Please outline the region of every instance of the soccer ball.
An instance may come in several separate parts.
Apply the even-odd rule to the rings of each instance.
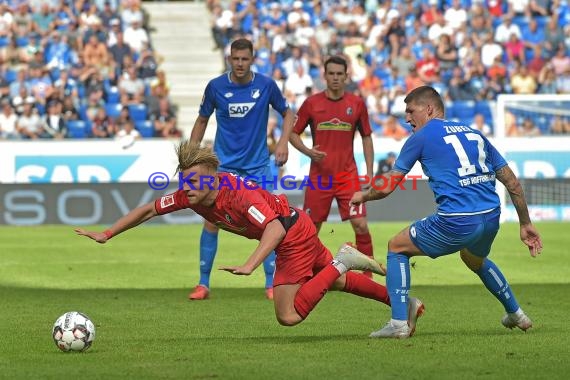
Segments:
[[[68,352],[72,351],[79,352],[87,350],[92,344],[95,338],[95,327],[91,320],[85,314],[78,312],[67,312],[58,318],[54,324],[52,331],[52,337],[57,347],[64,352]]]

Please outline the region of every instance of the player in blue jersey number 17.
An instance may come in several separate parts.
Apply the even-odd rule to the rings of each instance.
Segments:
[[[528,248],[532,257],[540,253],[542,248],[541,236],[531,222],[522,186],[499,152],[479,131],[468,128],[464,123],[444,120],[444,107],[441,97],[432,87],[422,86],[411,91],[404,100],[406,104],[406,120],[413,127],[414,133],[404,144],[393,169],[387,174],[388,183],[400,182],[418,160],[427,176],[437,204],[437,212],[426,218],[416,221],[390,239],[388,245],[386,282],[392,305],[392,319],[381,329],[372,333],[371,337],[386,338],[407,338],[411,332],[406,322],[408,297],[410,286],[410,257],[424,255],[434,258],[458,252],[467,267],[477,274],[485,286],[504,306],[506,313],[501,322],[507,329],[517,327],[524,331],[532,327],[532,321],[521,309],[502,272],[488,257],[493,242],[499,230],[500,202],[495,189],[495,178],[505,185],[519,218],[521,240]],[[356,192],[350,202],[355,205],[387,197],[397,186],[376,190],[372,187],[366,192]]]
[[[254,56],[252,42],[244,38],[239,38],[231,44],[228,60],[231,70],[213,79],[207,84],[197,118],[191,134],[190,140],[196,144],[202,141],[210,117],[215,110],[217,126],[213,149],[221,162],[220,171],[233,173],[243,177],[253,177],[262,181],[266,178],[269,182],[261,184],[264,189],[271,190],[273,184],[270,163],[270,156],[267,144],[267,129],[270,106],[283,116],[283,130],[282,135],[276,146],[275,160],[278,165],[284,165],[288,158],[288,140],[292,130],[294,114],[289,108],[282,94],[274,80],[266,76],[250,71]],[[190,300],[202,300],[208,298],[210,293],[210,276],[218,244],[218,228],[212,223],[205,221],[200,240],[200,282],[189,295]],[[268,299],[273,299],[273,278],[276,254],[272,253],[265,260],[263,264],[266,279],[265,284],[265,294]]]

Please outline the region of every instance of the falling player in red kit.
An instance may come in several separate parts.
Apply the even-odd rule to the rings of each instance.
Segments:
[[[274,284],[274,300],[276,317],[280,324],[287,326],[295,325],[304,320],[329,289],[335,289],[376,300],[385,304],[390,304],[385,287],[358,273],[349,270],[365,270],[384,275],[384,268],[372,259],[362,254],[348,244],[342,245],[334,260],[329,250],[319,241],[316,229],[306,213],[290,206],[286,196],[271,194],[253,183],[245,181],[236,175],[217,171],[219,163],[217,156],[210,150],[189,142],[181,142],[177,149],[179,163],[178,167],[183,185],[181,189],[131,211],[103,232],[86,231],[82,229],[76,229],[77,234],[86,236],[100,243],[104,243],[114,236],[134,227],[156,216],[184,209],[191,209],[219,227],[235,234],[260,241],[258,245],[244,264],[240,266],[227,266],[219,268],[236,275],[250,275],[274,249],[277,257]],[[410,326],[414,327],[423,310],[422,302],[410,302]]]
[[[324,91],[308,97],[299,109],[290,141],[293,146],[311,159],[309,178],[312,186],[306,186],[303,209],[308,213],[319,231],[322,225],[328,218],[333,198],[337,200],[340,216],[343,221],[350,220],[354,232],[357,249],[368,256],[373,258],[373,247],[366,216],[366,209],[363,203],[355,207],[349,204],[352,195],[361,188],[355,188],[355,181],[347,181],[347,178],[357,179],[358,171],[354,157],[353,146],[354,137],[357,130],[361,137],[366,167],[366,174],[369,179],[373,177],[374,156],[372,134],[366,105],[360,97],[345,91],[345,83],[347,79],[347,61],[338,55],[326,59],[324,66],[324,76],[328,87]],[[306,147],[300,136],[309,125],[313,142],[312,148]]]

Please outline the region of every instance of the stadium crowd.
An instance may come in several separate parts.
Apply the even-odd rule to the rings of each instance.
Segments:
[[[149,17],[140,4],[142,0],[0,0],[0,101],[2,109],[0,116],[0,139],[75,138],[104,138],[128,136],[133,139],[144,137],[178,137],[182,134],[177,127],[175,109],[169,98],[169,85],[164,71],[159,68],[161,57],[153,48],[150,36]]]
[[[346,89],[358,94],[366,100],[375,135],[401,139],[409,133],[403,122],[403,97],[413,89],[425,84],[435,87],[446,102],[446,116],[468,122],[490,135],[493,130],[493,115],[490,106],[499,94],[570,94],[570,8],[565,0],[410,0],[272,1],[208,0],[213,38],[224,59],[230,40],[242,35],[254,41],[256,49],[255,71],[271,76],[278,82],[290,105],[296,111],[307,96],[326,88],[320,67],[327,56],[338,54],[345,56],[350,62],[350,82]],[[537,118],[512,115],[513,124],[508,133],[513,136],[522,136],[553,133],[570,133],[570,118],[567,114],[559,117]],[[523,123],[532,123],[536,128],[523,127]]]

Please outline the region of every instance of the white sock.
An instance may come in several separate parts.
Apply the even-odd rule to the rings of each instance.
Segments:
[[[407,325],[407,321],[403,320],[390,319],[392,320],[390,322],[393,327],[399,328],[404,326]]]
[[[348,269],[344,264],[337,260],[333,260],[331,263],[340,274],[341,275],[347,272],[348,270]]]

